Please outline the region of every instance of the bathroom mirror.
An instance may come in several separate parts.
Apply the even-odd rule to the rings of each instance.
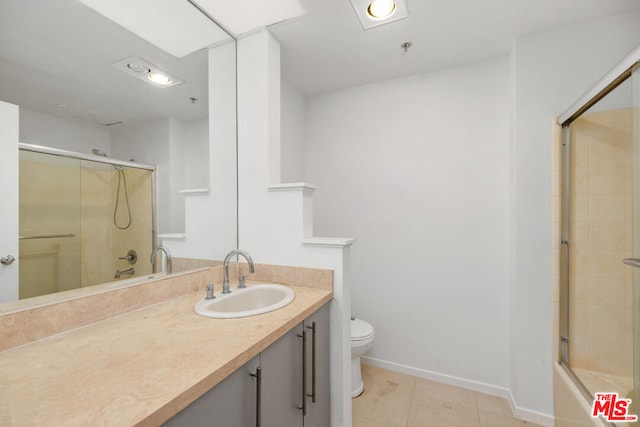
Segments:
[[[185,199],[189,197],[207,197],[211,183],[210,175],[215,173],[215,182],[235,193],[235,166],[210,172],[210,158],[229,152],[235,153],[235,137],[219,141],[210,130],[209,109],[212,102],[209,89],[210,63],[220,72],[235,75],[235,57],[219,55],[212,62],[209,50],[235,42],[230,36],[204,48],[177,58],[129,31],[76,0],[0,0],[0,100],[20,106],[19,140],[23,143],[80,153],[157,166],[153,195],[156,205],[153,232],[155,237],[170,236],[174,238],[185,231]],[[224,218],[224,230],[235,230],[220,237],[218,247],[228,250],[236,246],[236,200],[218,198],[216,218]],[[193,258],[223,259],[222,249],[189,247],[189,240],[175,241],[176,246]],[[170,74],[171,84],[163,88],[149,81],[147,74],[156,69]],[[140,251],[140,260],[147,263],[153,240]],[[118,178],[118,167],[106,166],[101,169]],[[235,120],[235,91],[228,108]],[[128,256],[126,243],[121,253],[113,253],[115,258]],[[222,160],[235,165],[235,157]],[[162,242],[171,250],[171,240]],[[235,85],[230,85],[225,91],[235,90]],[[233,145],[219,150],[220,144]],[[29,175],[21,173],[21,181]],[[130,196],[136,192],[129,187]],[[235,123],[226,123],[233,129]],[[136,183],[130,178],[129,186]]]

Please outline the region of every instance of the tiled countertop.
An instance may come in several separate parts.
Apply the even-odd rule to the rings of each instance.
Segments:
[[[215,319],[200,317],[193,312],[194,304],[204,296],[203,292],[188,294],[0,352],[0,423],[4,426],[145,426],[160,425],[199,397],[326,303],[333,297],[330,290],[298,286],[290,286],[297,294],[292,303],[277,311],[247,318],[231,319]]]

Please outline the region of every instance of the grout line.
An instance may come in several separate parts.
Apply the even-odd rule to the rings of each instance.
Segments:
[[[409,421],[411,417],[411,413],[413,409],[413,404],[415,400],[415,394],[417,378],[413,377],[413,387],[410,399],[408,412],[407,415],[406,420],[405,427],[409,427]]]
[[[478,420],[478,425],[481,427],[483,427],[480,415],[479,407],[477,398],[478,392],[475,392],[474,390],[474,398]]]

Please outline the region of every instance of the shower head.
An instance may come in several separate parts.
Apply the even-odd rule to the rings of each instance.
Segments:
[[[95,155],[106,157],[108,157],[107,154],[100,150],[96,148],[94,148],[93,150],[92,148],[92,153]]]

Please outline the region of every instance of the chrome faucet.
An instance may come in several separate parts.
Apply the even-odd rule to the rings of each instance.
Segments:
[[[225,294],[230,293],[229,274],[228,268],[230,259],[234,256],[239,255],[243,256],[247,260],[249,267],[249,273],[255,273],[254,263],[250,255],[245,251],[237,249],[239,250],[233,250],[227,254],[224,260],[223,267],[224,265],[224,272],[223,289],[222,293]]]
[[[121,276],[121,275],[125,274],[133,276],[135,273],[135,271],[133,267],[130,268],[126,270],[117,270],[114,276],[115,279],[119,279]]]
[[[156,265],[155,261],[157,253],[161,251],[164,253],[166,261],[166,273],[171,275],[172,271],[172,260],[171,255],[169,251],[165,246],[161,245],[156,245],[153,250],[151,256],[152,269],[152,273],[156,273]]]

